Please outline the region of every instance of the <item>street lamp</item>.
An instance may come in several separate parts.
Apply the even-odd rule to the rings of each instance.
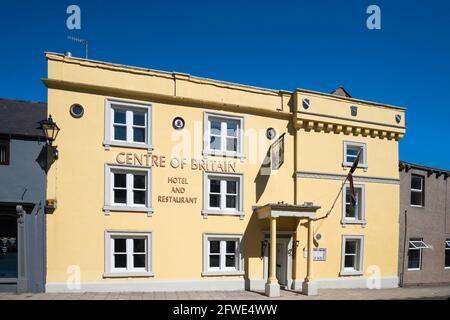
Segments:
[[[53,120],[51,114],[48,119],[40,121],[39,120],[40,127],[43,131],[46,138],[49,146],[52,151],[52,158],[54,159],[58,159],[58,151],[56,146],[52,146],[53,142],[56,138],[60,130],[60,129],[57,125]]]

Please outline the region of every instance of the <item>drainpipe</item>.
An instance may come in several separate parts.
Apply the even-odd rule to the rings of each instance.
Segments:
[[[407,215],[407,210],[405,210],[404,213],[404,241],[403,245],[402,264],[402,269],[400,277],[400,287],[402,287],[404,286],[404,282],[405,264],[405,260],[407,249],[407,248],[406,244],[408,243],[407,240],[407,228],[408,224]]]

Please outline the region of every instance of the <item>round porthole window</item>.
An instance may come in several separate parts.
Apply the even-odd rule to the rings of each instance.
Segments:
[[[276,130],[273,128],[268,128],[266,132],[266,134],[267,138],[271,140],[275,138],[276,134]]]
[[[83,116],[84,112],[84,107],[79,104],[72,104],[70,108],[70,114],[75,118],[81,118]]]

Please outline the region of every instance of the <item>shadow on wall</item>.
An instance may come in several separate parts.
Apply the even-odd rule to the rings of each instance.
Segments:
[[[49,169],[54,162],[55,161],[54,157],[51,156],[51,153],[49,149],[51,147],[47,144],[44,144],[44,145],[41,149],[38,156],[35,161],[36,161],[43,171],[47,174]]]

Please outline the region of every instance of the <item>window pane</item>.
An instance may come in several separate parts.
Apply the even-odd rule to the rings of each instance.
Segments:
[[[114,138],[115,140],[119,140],[126,141],[126,127],[124,126],[114,126]]]
[[[413,189],[422,190],[422,177],[413,175],[411,177],[411,188]]]
[[[235,267],[236,265],[235,255],[226,255],[226,260],[225,258],[226,262],[225,260],[226,264],[226,267]]]
[[[210,181],[210,192],[216,193],[220,193],[220,180],[216,180],[212,179]]]
[[[134,125],[145,126],[145,117],[146,113],[142,112],[134,111],[133,114],[133,123]]]
[[[419,269],[420,267],[420,249],[410,250],[412,249],[408,250],[408,269]]]
[[[447,249],[445,252],[445,267],[450,267],[450,249]]]
[[[210,138],[210,149],[215,150],[220,150],[221,148],[221,141],[220,137],[212,136]]]
[[[232,136],[237,137],[237,134],[238,122],[234,121],[228,121],[227,124],[227,136]]]
[[[146,255],[144,254],[134,254],[133,257],[134,268],[144,268],[146,267],[145,262],[146,258],[145,260]]]
[[[114,251],[115,253],[122,252],[126,252],[126,239],[114,239]]]
[[[236,241],[226,241],[226,253],[235,253],[236,249]]]
[[[133,191],[134,195],[134,204],[146,205],[146,191]]]
[[[210,201],[209,206],[215,208],[219,208],[220,206],[220,195],[212,194],[210,196]]]
[[[139,175],[135,174],[134,177],[134,188],[137,189],[146,189],[146,176],[144,175]]]
[[[422,192],[411,191],[411,204],[414,205],[422,206],[423,205],[422,196]]]
[[[344,266],[346,268],[355,268],[355,262],[356,256],[352,255],[347,255],[346,257],[345,255],[345,259]]]
[[[116,190],[115,188],[114,193],[114,202],[117,203],[126,203],[127,193],[127,191],[125,190]]]
[[[227,151],[237,151],[237,138],[228,138],[226,139],[227,141]]]
[[[345,253],[348,254],[356,254],[356,250],[357,246],[356,241],[352,240],[347,240],[346,242],[345,249]]]
[[[212,267],[219,267],[220,265],[220,256],[216,255],[210,255],[210,259],[209,259],[210,261],[209,266]]]
[[[237,192],[237,181],[227,181],[227,193],[232,194],[236,194]]]
[[[145,142],[145,128],[133,128],[133,141],[136,142]]]
[[[220,135],[221,133],[221,122],[219,121],[211,121],[211,129],[210,133],[214,135]]]
[[[220,253],[220,241],[210,241],[210,253]]]
[[[227,195],[226,198],[226,208],[236,208],[237,198],[237,196],[233,195]]]
[[[114,267],[117,268],[126,268],[126,261],[127,259],[125,254],[115,254],[114,257]]]
[[[114,187],[119,188],[126,188],[126,174],[116,173],[114,175]]]
[[[144,239],[133,239],[133,249],[135,253],[140,252],[145,252],[146,246],[146,240]]]
[[[126,110],[118,109],[114,109],[114,123],[118,123],[125,124],[126,122]]]

